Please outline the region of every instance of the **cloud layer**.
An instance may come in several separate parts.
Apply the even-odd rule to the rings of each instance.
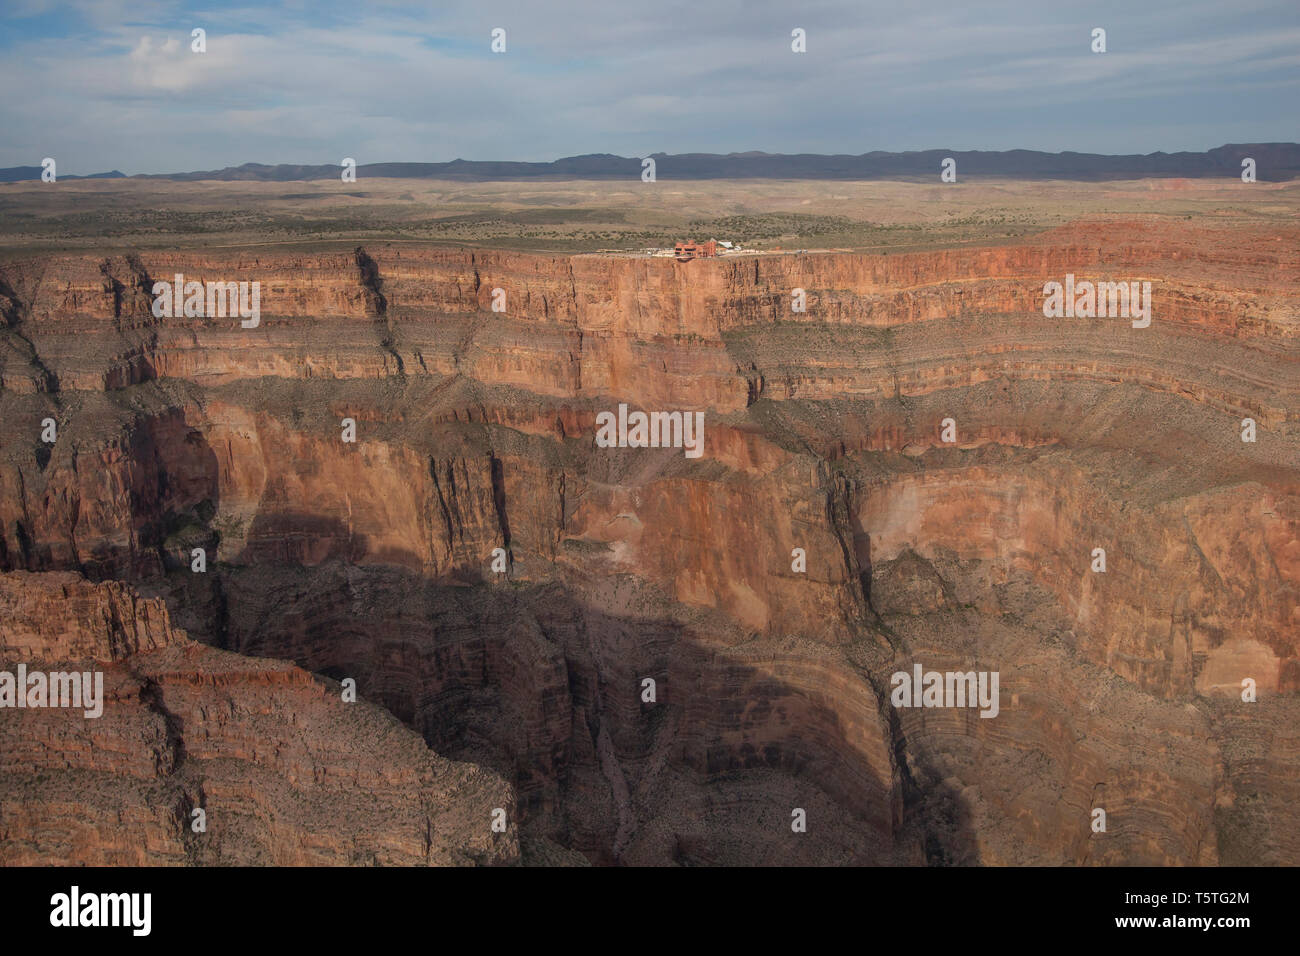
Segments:
[[[1073,2],[899,3],[750,0],[603,2],[284,3],[278,7],[211,8],[153,0],[59,3],[24,0],[7,8],[0,33],[0,76],[7,94],[0,104],[0,166],[33,165],[52,155],[65,175],[120,169],[128,173],[210,169],[247,162],[445,161],[457,158],[539,160],[592,152],[861,152],[932,148],[1073,150],[1108,153],[1201,150],[1230,142],[1293,141],[1300,126],[1300,5],[1284,2]],[[207,53],[191,53],[190,32],[197,26],[207,31]],[[791,53],[790,33],[797,26],[807,31],[807,53]],[[1106,29],[1107,53],[1090,51],[1092,28]],[[491,30],[506,29],[507,53],[491,53]]]

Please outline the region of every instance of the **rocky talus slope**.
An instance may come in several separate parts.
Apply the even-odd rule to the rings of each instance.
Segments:
[[[908,254],[747,256],[709,261],[501,253],[395,244],[311,254],[266,251],[43,258],[0,265],[0,646],[12,660],[102,660],[113,692],[100,721],[55,711],[0,711],[0,859],[27,862],[510,862],[523,858],[621,863],[1124,864],[1300,863],[1296,791],[1300,762],[1300,229],[1118,221],[1074,224],[1017,245]],[[622,404],[648,411],[703,411],[704,451],[598,447],[597,416]],[[261,282],[261,323],[243,329],[238,317],[155,318],[151,288],[180,274],[188,281]],[[1152,320],[1043,317],[1044,283],[1078,279],[1151,283]],[[891,674],[924,670],[999,672],[999,710],[892,707]],[[202,797],[213,822],[205,836],[188,833],[182,817]],[[355,679],[361,703],[341,705],[336,681]],[[485,825],[496,806],[509,807],[506,835]]]

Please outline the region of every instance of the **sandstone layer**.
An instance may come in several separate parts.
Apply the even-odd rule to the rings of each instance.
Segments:
[[[29,671],[103,673],[103,715],[91,718],[78,708],[6,709],[0,748],[0,863],[79,865],[201,864],[228,865],[416,864],[465,865],[517,862],[518,837],[491,831],[491,811],[514,804],[511,788],[492,772],[439,757],[382,709],[365,702],[345,703],[338,687],[284,662],[246,657],[198,644],[172,625],[162,599],[141,599],[129,586],[110,581],[91,583],[75,572],[0,574],[0,660],[11,674],[20,661]]]
[[[161,606],[113,591],[115,602],[156,609],[133,637],[118,637],[134,675],[170,675],[177,697],[210,667],[203,655],[239,654],[249,678],[224,694],[227,710],[263,699],[269,669],[301,682],[302,707],[327,705],[324,680],[353,679],[438,754],[478,766],[474,800],[500,775],[513,789],[510,833],[599,863],[1298,863],[1290,798],[1300,754],[1284,726],[1300,691],[1300,229],[1081,222],[1015,245],[899,255],[786,255],[678,262],[634,257],[550,256],[390,244],[346,252],[49,256],[0,266],[0,569],[73,572],[162,601],[197,643],[180,650],[156,635]],[[705,412],[704,455],[688,459],[679,448],[607,449],[595,444],[596,415],[626,402],[632,408]],[[1135,329],[1127,318],[1048,319],[1042,313],[1043,285],[1069,275],[1152,284],[1152,324]],[[1001,673],[1000,711],[901,709],[890,705],[890,674],[924,668]],[[261,283],[261,318],[158,318],[151,312],[153,283],[186,280]],[[368,842],[379,862],[510,859],[517,850],[480,841]],[[382,778],[388,813],[429,820],[429,769],[362,766]],[[30,836],[41,814],[61,818],[56,800],[29,793],[4,845],[24,860],[60,859],[58,845]],[[258,860],[356,859],[359,842],[264,851]],[[138,814],[154,813],[124,764],[103,779]],[[13,731],[15,767],[35,761],[52,731]],[[13,648],[80,649],[82,638],[18,632]],[[176,832],[148,860],[211,859]],[[231,738],[212,745],[211,759],[258,763]],[[274,764],[276,780],[299,778],[297,766]],[[1091,814],[1105,808],[1109,828],[1095,833]],[[57,423],[57,441],[42,442],[43,420]],[[806,293],[807,312],[792,312],[794,289]]]

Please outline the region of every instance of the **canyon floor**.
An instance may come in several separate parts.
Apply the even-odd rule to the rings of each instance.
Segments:
[[[1298,865],[1300,844],[1300,184],[1149,180],[1122,183],[562,182],[183,183],[118,180],[0,185],[0,669],[102,670],[106,695],[102,718],[58,708],[0,709],[0,864]],[[704,413],[703,453],[598,444],[598,416],[618,409]],[[1043,316],[1044,284],[1074,281],[1150,283],[1151,319]],[[997,716],[969,707],[895,707],[892,675],[924,671],[997,673]],[[155,315],[153,285],[184,280],[260,283],[260,318]],[[708,237],[742,241],[752,253],[685,262],[635,255],[637,249]]]

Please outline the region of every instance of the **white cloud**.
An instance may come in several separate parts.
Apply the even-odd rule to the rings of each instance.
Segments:
[[[72,6],[79,28],[69,36],[14,39],[0,61],[0,84],[23,93],[0,100],[0,165],[28,164],[61,152],[60,170],[85,173],[117,166],[129,172],[211,168],[248,161],[333,162],[348,154],[362,161],[440,161],[454,158],[539,160],[585,152],[804,151],[860,152],[916,146],[1076,149],[1115,152],[1204,148],[1234,139],[1294,139],[1300,113],[1294,91],[1300,32],[1292,6],[1259,2],[1246,14],[1211,3],[1074,3],[1044,7],[1024,1],[969,5],[811,2],[794,6],[774,0],[618,5],[587,3],[310,4],[191,12],[178,2],[115,2]],[[1091,25],[1106,26],[1111,53],[1091,54],[1088,47]],[[1152,115],[1168,130],[1200,130],[1193,139],[1172,142],[1156,138]],[[488,34],[495,25],[509,30],[509,53],[490,54]],[[199,24],[208,31],[208,53],[190,53],[189,30]],[[808,54],[789,52],[791,27],[808,30]]]

